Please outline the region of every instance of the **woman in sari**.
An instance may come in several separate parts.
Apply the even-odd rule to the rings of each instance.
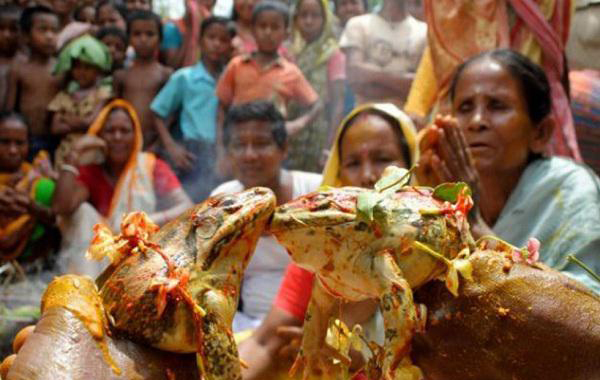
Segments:
[[[300,0],[296,5],[293,18],[292,29],[292,42],[290,50],[298,66],[315,91],[319,94],[325,105],[324,111],[308,126],[290,140],[290,150],[288,166],[294,169],[316,172],[320,172],[324,161],[324,152],[329,146],[335,132],[335,128],[341,121],[344,107],[345,63],[345,57],[338,45],[334,32],[334,17],[329,8],[326,0]]]
[[[17,328],[22,327],[23,322],[32,322],[39,313],[39,299],[48,282],[53,276],[55,254],[58,249],[59,236],[55,221],[55,215],[50,208],[55,187],[55,176],[46,152],[40,152],[32,163],[25,161],[28,154],[28,127],[21,115],[12,112],[0,114],[0,343],[0,352],[5,352]]]
[[[405,111],[419,118],[425,118],[437,107],[444,112],[448,112],[448,89],[455,70],[462,62],[479,53],[499,48],[510,48],[519,52],[544,68],[550,82],[552,97],[552,113],[558,127],[554,131],[553,140],[549,147],[552,153],[581,160],[568,99],[567,73],[564,55],[564,48],[568,38],[574,2],[570,0],[492,0],[476,1],[424,0],[425,17],[428,25],[428,45],[420,64],[405,107]]]
[[[113,231],[117,231],[124,214],[135,211],[145,211],[154,222],[161,225],[172,219],[191,206],[191,202],[183,190],[177,179],[167,164],[150,153],[142,152],[142,136],[141,127],[134,109],[129,103],[121,99],[115,99],[104,108],[90,127],[86,136],[76,142],[70,155],[62,166],[52,207],[61,218],[60,226],[63,231],[63,244],[60,257],[65,272],[97,275],[101,267],[92,263],[87,263],[83,255],[91,238],[93,225],[99,222],[106,223]]]
[[[585,271],[566,258],[572,253],[599,273],[600,230],[600,180],[589,168],[565,158],[543,156],[554,126],[551,111],[550,85],[543,70],[525,57],[511,50],[495,50],[472,58],[459,67],[449,87],[449,93],[453,117],[439,118],[424,132],[420,147],[422,154],[417,172],[419,184],[435,185],[446,182],[463,181],[469,183],[474,193],[475,207],[470,216],[471,228],[474,236],[495,235],[518,247],[525,246],[532,236],[541,241],[540,260],[551,267],[564,272],[599,293],[600,285],[589,277]]]
[[[32,163],[26,162],[28,139],[27,126],[20,115],[12,113],[0,115],[0,183],[0,262],[10,261],[15,259],[24,260],[32,259],[43,255],[48,250],[38,244],[42,239],[55,226],[55,218],[50,206],[54,192],[55,184],[53,180],[55,174],[52,170],[50,161],[46,152],[40,152]]]
[[[372,187],[387,166],[392,165],[409,168],[418,160],[418,152],[416,144],[416,131],[409,117],[392,104],[378,103],[359,106],[348,115],[341,124],[333,144],[329,158],[323,173],[323,185]],[[278,371],[287,372],[290,362],[279,357],[279,352],[302,333],[301,328],[312,290],[313,274],[290,263],[271,310],[254,333],[239,345],[240,357],[250,364],[243,374],[244,380],[271,378],[277,378],[272,373],[268,376],[269,371]],[[378,334],[372,317],[376,307],[375,302],[368,301],[354,304],[346,304],[343,309],[343,317],[349,326],[359,323],[365,323],[367,333]]]

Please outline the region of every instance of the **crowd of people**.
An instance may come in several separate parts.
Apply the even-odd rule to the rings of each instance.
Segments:
[[[269,0],[234,0],[230,16],[213,15],[214,0],[185,0],[185,16],[175,21],[153,13],[151,0],[51,0],[4,2],[0,9],[0,193],[0,331],[12,332],[1,316],[34,314],[42,291],[52,276],[67,273],[98,275],[107,263],[89,263],[84,256],[95,223],[105,223],[117,231],[123,213],[143,210],[160,226],[211,194],[238,192],[257,185],[272,188],[280,205],[323,185],[372,187],[387,166],[416,167],[413,183],[425,186],[457,181],[467,182],[473,190],[475,206],[469,217],[473,236],[494,235],[522,247],[533,236],[541,242],[540,260],[600,293],[600,286],[581,268],[566,259],[570,253],[600,273],[600,179],[582,160],[600,170],[597,148],[600,76],[598,61],[582,59],[588,48],[565,55],[575,5],[568,0],[486,1],[475,7],[469,1],[401,0],[299,0],[292,2]],[[300,335],[314,276],[291,263],[286,251],[270,236],[262,236],[246,272],[233,331],[241,332],[240,356],[249,364],[243,379],[259,379],[277,363],[278,353]],[[371,339],[383,340],[377,303],[343,304],[343,317],[349,324],[362,323]],[[569,44],[598,44],[600,33],[572,36]],[[600,15],[600,1],[578,2],[578,11]]]

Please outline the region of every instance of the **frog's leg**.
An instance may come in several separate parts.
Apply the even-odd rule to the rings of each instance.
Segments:
[[[325,344],[325,340],[330,318],[333,314],[338,303],[335,297],[328,293],[317,278],[313,286],[311,297],[305,317],[303,329],[303,336],[301,348],[295,362],[290,371],[290,377],[293,377],[297,370],[304,368],[303,373],[303,379],[335,379],[337,369],[333,366],[331,357],[324,357],[322,349]]]
[[[204,292],[202,299],[203,299],[202,306],[206,312],[206,316],[202,317],[198,327],[201,329],[199,351],[197,355],[197,361],[202,380],[242,380],[241,367],[237,348],[231,328],[231,321],[235,308],[235,300],[233,300],[221,291],[215,289]]]
[[[385,353],[382,365],[383,374],[385,379],[404,380],[411,380],[422,379],[423,377],[418,367],[412,366],[408,357],[412,337],[417,327],[417,314],[413,299],[412,291],[409,284],[404,278],[391,253],[385,250],[375,254],[374,261],[374,273],[378,278],[380,289],[380,305],[384,321],[385,333]]]

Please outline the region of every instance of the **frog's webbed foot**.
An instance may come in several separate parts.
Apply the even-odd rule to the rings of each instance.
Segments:
[[[421,327],[424,319],[425,308],[415,306],[411,288],[407,281],[403,278],[402,273],[390,253],[384,250],[376,255],[374,260],[375,268],[375,273],[381,274],[379,279],[381,288],[380,303],[384,321],[385,333],[385,351],[382,366],[383,375],[386,380],[415,380],[424,378],[418,367],[412,365],[408,356],[411,342],[414,332]]]

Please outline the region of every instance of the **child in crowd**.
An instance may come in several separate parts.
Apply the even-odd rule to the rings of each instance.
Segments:
[[[340,45],[347,58],[347,76],[357,100],[358,104],[373,102],[391,102],[398,106],[403,108],[420,60],[427,42],[427,24],[416,19],[408,13],[407,0],[383,0],[380,11],[353,17],[349,19],[340,38]]]
[[[144,147],[146,148],[155,142],[157,137],[153,114],[150,108],[150,104],[156,95],[169,78],[173,70],[158,63],[157,55],[161,37],[161,21],[158,15],[149,11],[133,11],[129,18],[127,26],[129,41],[135,52],[135,58],[131,67],[126,69],[121,69],[114,73],[114,92],[116,96],[128,100],[134,107],[139,116],[144,136]]]
[[[289,169],[297,169],[314,172],[320,172],[326,157],[325,152],[330,145],[337,125],[341,122],[344,106],[344,89],[346,76],[345,69],[345,57],[339,47],[333,31],[333,14],[329,11],[327,0],[299,0],[293,18],[291,51],[295,58],[296,63],[308,81],[320,96],[325,107],[325,111],[320,114],[318,118],[305,128],[291,141],[288,165]]]
[[[84,134],[104,104],[111,96],[111,87],[101,82],[103,75],[111,69],[111,58],[107,47],[97,39],[87,34],[72,41],[63,49],[59,55],[55,73],[61,74],[66,73],[68,81],[65,88],[57,94],[48,106],[48,111],[53,112],[51,129],[51,133],[62,139],[55,154],[54,162],[57,168],[61,167],[65,158],[70,152],[74,141]]]
[[[185,14],[182,19],[166,22],[163,26],[163,39],[161,43],[161,59],[166,64],[174,68],[190,66],[194,65],[198,60],[200,51],[199,30],[202,21],[210,16],[215,0],[205,0],[201,1],[193,0],[185,0]]]
[[[110,71],[113,72],[123,68],[128,44],[127,34],[121,29],[114,27],[106,27],[99,30],[96,37],[103,43],[106,45],[111,55],[112,61],[112,66]]]
[[[74,11],[78,3],[78,0],[50,0],[49,3],[54,12],[58,15],[60,23],[60,31],[71,22],[73,21]]]
[[[151,11],[152,9],[152,4],[151,0],[126,0],[123,2],[128,12],[131,12],[137,10],[142,10]]]
[[[6,97],[8,81],[8,74],[12,63],[15,59],[24,58],[19,53],[19,21],[21,10],[16,6],[10,5],[0,6],[0,102],[3,102]]]
[[[55,12],[44,6],[34,6],[24,10],[20,20],[20,26],[30,53],[28,58],[22,62],[12,65],[10,72],[8,91],[5,104],[5,110],[17,110],[24,115],[29,123],[31,135],[31,142],[30,157],[34,156],[39,151],[43,149],[52,152],[54,147],[50,134],[47,106],[60,89],[63,77],[51,75],[55,64],[56,39],[59,28],[59,19]]]
[[[278,49],[286,37],[286,32],[289,14],[287,6],[281,3],[272,1],[263,1],[256,6],[253,13],[253,33],[259,49],[254,53],[235,57],[228,65],[218,83],[216,92],[220,102],[220,122],[227,109],[232,105],[259,100],[268,100],[274,102],[283,115],[288,115],[287,108],[292,101],[308,108],[307,112],[298,118],[286,121],[286,128],[289,135],[294,136],[316,117],[320,109],[319,97],[304,77],[298,67],[278,54]],[[221,127],[218,131],[218,141],[221,142]]]
[[[257,49],[253,34],[253,29],[252,16],[254,8],[258,1],[259,0],[234,0],[233,18],[236,23],[237,33],[233,43],[234,43],[235,53],[238,54],[249,53]]]
[[[90,24],[94,24],[96,19],[96,11],[95,7],[90,4],[85,4],[76,8],[73,16],[76,21]]]
[[[214,186],[215,141],[218,99],[214,94],[217,80],[232,51],[231,41],[235,34],[235,30],[228,19],[213,16],[203,20],[200,31],[200,46],[202,53],[201,60],[194,66],[181,69],[175,72],[153,101],[150,107],[155,115],[155,123],[162,142],[175,167],[180,169],[179,176],[186,191],[195,202],[203,200]],[[182,146],[175,142],[167,127],[167,120],[177,115],[183,142]]]
[[[335,14],[339,22],[336,26],[335,34],[338,39],[341,35],[343,29],[350,18],[361,15],[367,12],[369,8],[367,0],[334,0]]]
[[[116,27],[126,32],[126,16],[127,12],[125,8],[119,3],[113,0],[101,0],[96,6],[96,23],[98,27]]]

